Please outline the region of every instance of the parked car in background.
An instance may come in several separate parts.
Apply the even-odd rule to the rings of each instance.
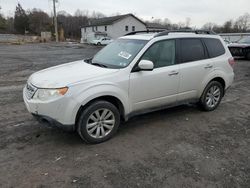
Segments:
[[[228,46],[231,53],[234,57],[242,57],[250,60],[250,37],[247,37],[243,38],[236,43],[229,44]]]
[[[28,111],[39,118],[52,122],[62,127],[77,131],[81,138],[89,143],[98,143],[103,142],[111,138],[117,131],[121,120],[127,121],[131,117],[139,114],[188,103],[198,103],[204,111],[214,111],[219,105],[221,100],[232,83],[234,79],[234,74],[233,67],[235,63],[229,50],[220,36],[208,32],[192,31],[188,30],[187,32],[170,31],[148,34],[141,34],[134,32],[129,35],[120,38],[104,48],[100,51],[92,58],[61,65],[43,70],[31,75],[23,91],[23,97]]]
[[[94,40],[93,39],[93,44],[98,45],[107,45],[111,43],[112,41],[113,43],[113,39],[112,39],[108,37],[102,37],[102,38]]]
[[[86,38],[86,42],[89,44],[94,44],[94,42],[92,41],[97,40],[98,40],[102,38],[107,37],[107,33],[98,31],[97,31],[87,34]],[[81,41],[84,42],[84,41],[85,40]]]

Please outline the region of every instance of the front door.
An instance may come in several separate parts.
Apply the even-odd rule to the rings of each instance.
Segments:
[[[177,95],[179,83],[179,66],[176,62],[175,54],[176,44],[175,40],[166,40],[164,41],[156,42],[145,52],[141,59],[142,60],[151,60],[154,64],[154,69],[151,71],[142,71],[132,72],[130,75],[130,81],[129,96],[132,102],[132,111],[136,111],[146,109],[158,107],[170,104],[176,102]]]

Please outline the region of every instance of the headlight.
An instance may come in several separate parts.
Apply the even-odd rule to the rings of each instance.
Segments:
[[[42,101],[52,100],[62,96],[65,95],[68,90],[68,88],[66,87],[62,88],[56,89],[38,89],[35,94],[33,98],[34,99],[38,99]]]

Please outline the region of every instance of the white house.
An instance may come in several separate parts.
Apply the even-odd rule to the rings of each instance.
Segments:
[[[103,18],[90,20],[88,25],[83,26],[81,29],[81,33],[82,37],[81,41],[84,41],[91,42],[91,40],[102,37],[103,36],[108,36],[114,39],[118,38],[130,32],[143,30],[152,29],[157,29],[157,28],[153,27],[149,26],[141,20],[132,14],[126,14],[124,15],[120,15],[111,17],[107,17]],[[161,28],[158,28],[159,29],[162,29],[162,25]]]

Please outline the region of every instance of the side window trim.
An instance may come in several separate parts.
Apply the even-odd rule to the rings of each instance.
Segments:
[[[176,64],[181,64],[181,58],[182,60],[181,53],[181,43],[180,39],[176,39]]]
[[[163,68],[176,65],[178,64],[176,60],[177,58],[176,59],[177,55],[176,57],[177,53],[177,40],[179,39],[173,38],[172,39],[168,39],[157,41],[151,44],[141,56],[137,62],[135,64],[131,71],[131,73],[136,72],[138,72],[138,65],[145,53],[155,44],[159,42],[165,41],[174,40],[175,44],[175,60],[173,65],[171,65],[163,67],[159,67],[159,68]]]
[[[209,59],[210,58],[209,55],[207,47],[203,39],[201,38],[200,37],[201,42],[202,42],[205,54],[205,59]]]

